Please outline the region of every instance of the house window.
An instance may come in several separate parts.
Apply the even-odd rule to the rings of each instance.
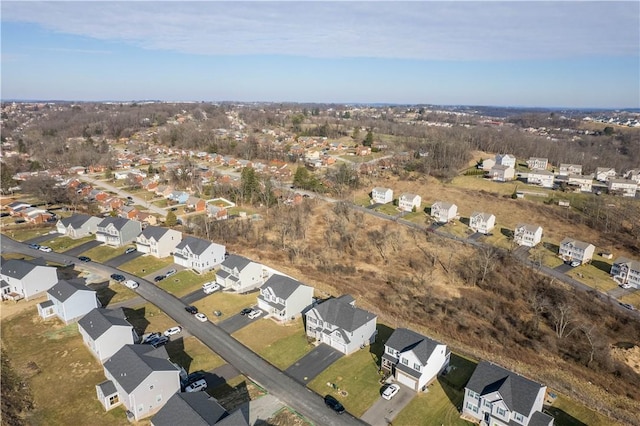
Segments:
[[[414,369],[417,371],[421,371],[421,365],[417,363],[414,363]]]
[[[391,355],[394,356],[395,354],[395,350],[392,348],[387,346],[386,348],[386,352]]]
[[[469,397],[474,398],[475,398],[475,393],[471,390],[469,390],[468,393]]]
[[[308,319],[310,323],[315,324],[317,322],[315,318],[309,317]]]
[[[323,325],[323,321],[322,320],[318,320],[318,325],[322,327]]]
[[[154,386],[155,385],[150,385],[149,388],[151,390],[153,390]]]
[[[491,407],[491,405],[490,401],[486,400],[484,402],[484,406],[487,407]]]
[[[118,403],[119,401],[118,393],[109,397],[109,406],[111,406]]]
[[[497,409],[497,413],[501,416],[505,416],[506,412],[505,410],[499,407]]]
[[[408,366],[409,363],[408,359],[403,357],[401,361],[402,363],[403,364]]]

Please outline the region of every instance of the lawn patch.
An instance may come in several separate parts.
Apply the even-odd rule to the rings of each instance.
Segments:
[[[207,393],[217,399],[220,404],[229,412],[249,401],[257,399],[266,394],[266,391],[250,380],[243,376],[239,376],[213,389],[207,389]]]
[[[137,276],[143,277],[163,268],[168,266],[173,263],[173,257],[168,257],[161,259],[159,259],[150,255],[144,255],[142,256],[127,262],[118,267],[119,269]]]
[[[570,400],[559,393],[552,406],[546,407],[546,411],[555,418],[555,424],[566,426],[584,426],[582,425],[599,426],[616,424],[609,419],[581,404]]]
[[[138,335],[141,336],[146,333],[153,332],[163,332],[167,329],[176,325],[175,321],[169,317],[155,306],[149,303],[146,303],[135,308],[123,308],[128,321],[134,328]]]
[[[462,405],[463,397],[464,393],[436,380],[428,388],[428,392],[424,393],[419,393],[399,414],[393,421],[393,425],[404,425],[409,426],[413,425],[436,426],[446,425],[457,426],[465,426],[473,424],[461,419],[460,414],[457,407]]]
[[[199,275],[190,270],[183,270],[172,276],[166,278],[158,283],[159,287],[172,294],[177,297],[181,297],[193,292],[202,286],[206,282],[215,280],[215,272],[211,271],[201,275]]]
[[[73,239],[69,237],[63,236],[58,237],[43,243],[43,244],[48,246],[54,251],[59,252],[63,252],[65,251],[83,244],[87,242],[95,240],[95,235],[90,235],[85,237],[77,239]]]
[[[200,311],[205,313],[209,318],[210,321],[216,323],[236,314],[242,309],[257,304],[257,292],[250,293],[242,295],[240,294],[221,292],[219,291],[200,300],[194,304]],[[218,311],[222,312],[222,316],[218,317],[212,314],[214,311]]]
[[[12,228],[3,230],[4,234],[17,241],[23,242],[27,240],[47,234],[51,231],[51,227],[42,227],[38,228]]]
[[[137,294],[123,285],[114,283],[107,283],[97,286],[89,286],[95,289],[99,300],[103,306],[107,307],[114,304],[119,303],[132,298],[137,297]]]
[[[103,244],[99,246],[92,248],[83,253],[83,255],[91,258],[95,262],[102,263],[117,256],[122,254],[121,248],[114,248]]]
[[[172,337],[172,339],[166,346],[167,351],[172,362],[174,362],[183,367],[189,372],[198,371],[210,371],[225,364],[224,360],[193,336],[182,338],[178,335]]]

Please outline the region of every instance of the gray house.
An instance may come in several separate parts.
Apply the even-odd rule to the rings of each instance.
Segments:
[[[234,415],[230,416],[224,408],[219,404],[217,400],[211,397],[205,392],[186,392],[174,394],[164,406],[155,414],[151,420],[151,426],[172,426],[179,425],[200,426],[221,425],[248,426],[249,424],[242,414],[241,410],[235,411],[241,415]]]
[[[98,308],[92,310],[78,321],[78,328],[85,344],[101,363],[113,355],[124,346],[138,341],[138,337],[133,328],[126,318],[122,308],[111,310]]]
[[[172,255],[177,245],[182,241],[182,233],[172,229],[154,226],[148,226],[136,237],[136,243],[137,251],[144,253],[150,254],[155,257],[162,258]]]
[[[103,366],[107,380],[96,386],[97,395],[98,399],[107,411],[122,403],[136,421],[151,415],[155,413],[165,405],[173,395],[180,391],[180,369],[171,362],[164,346],[155,348],[151,345],[134,345],[130,344],[124,346],[108,359]]]
[[[306,312],[306,334],[320,342],[325,343],[347,355],[351,354],[361,348],[374,342],[377,334],[376,324],[377,316],[371,312],[355,307],[355,301],[351,295],[344,295],[337,298],[332,298],[316,305]]]
[[[84,214],[75,214],[69,217],[60,219],[56,224],[57,232],[73,239],[76,239],[97,233],[97,225],[103,220],[97,217],[91,216]]]
[[[220,269],[216,274],[216,282],[222,287],[228,290],[232,290],[241,293],[251,290],[263,284],[263,270],[262,265],[254,262],[244,257],[231,254],[220,264]]]
[[[192,269],[198,273],[202,273],[212,269],[224,261],[226,251],[225,246],[205,240],[189,236],[187,236],[175,247],[174,254],[174,262],[179,265]]]
[[[55,315],[67,324],[78,319],[99,306],[96,292],[88,287],[84,283],[73,281],[61,280],[47,291],[48,300],[37,304],[39,315],[43,318],[47,318]]]
[[[504,426],[516,424],[527,426],[553,426],[554,418],[542,412],[547,387],[542,385],[497,365],[486,361],[481,361],[476,368],[465,388],[463,408],[463,418],[468,417],[483,425],[495,425]]]
[[[53,267],[46,266],[44,259],[40,258],[28,261],[16,259],[4,260],[0,269],[0,291],[3,300],[18,300],[24,298],[28,300],[48,290],[58,282],[57,270]]]
[[[96,234],[96,240],[114,247],[121,247],[136,240],[137,236],[142,232],[141,222],[137,221],[116,217],[106,217],[98,224]]]
[[[260,288],[260,294],[258,297],[258,307],[279,320],[283,321],[292,319],[301,314],[303,310],[311,305],[313,300],[313,288],[305,285],[295,279],[274,273]]]

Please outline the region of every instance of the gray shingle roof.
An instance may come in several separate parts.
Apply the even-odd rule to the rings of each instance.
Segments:
[[[569,244],[570,243],[574,246],[583,250],[590,246],[592,244],[585,242],[584,242],[567,237],[568,238],[563,239],[561,243],[561,246],[565,244]]]
[[[92,310],[79,320],[78,324],[94,341],[101,336],[113,326],[124,326],[133,327],[126,319],[124,312],[121,308],[112,310],[99,308],[95,308]]]
[[[41,308],[45,308],[53,306],[54,304],[51,300],[47,300],[40,303],[39,304],[39,305]]]
[[[147,239],[152,239],[152,238],[157,241],[161,239],[168,231],[168,229],[163,227],[153,226],[147,226],[142,232],[140,235],[145,237]]]
[[[74,229],[81,228],[92,216],[84,214],[75,214],[69,217],[60,219],[60,221],[64,226],[66,228],[70,226]]]
[[[515,411],[526,416],[530,415],[532,409],[539,391],[542,385],[497,365],[486,361],[481,361],[476,368],[466,387],[481,395],[488,394],[494,392],[499,392],[504,402],[511,411]]]
[[[130,220],[125,218],[115,217],[107,217],[102,220],[97,226],[99,227],[97,228],[106,228],[109,224],[113,224],[113,225],[117,230],[121,230]]]
[[[549,426],[554,419],[553,417],[545,413],[539,412],[541,411],[536,411],[532,416],[528,424],[528,426]]]
[[[425,365],[433,352],[440,343],[406,328],[399,328],[394,331],[385,344],[390,347],[400,352],[414,351],[413,352],[424,366]]]
[[[38,266],[42,266],[40,262],[36,259],[29,261],[18,259],[11,259],[4,262],[3,261],[0,271],[1,274],[9,277],[21,280]]]
[[[628,264],[631,269],[638,271],[640,271],[640,261],[638,261],[624,257],[618,257],[614,262],[614,264]]]
[[[87,291],[95,293],[95,291],[89,288],[84,284],[71,281],[63,280],[59,280],[58,283],[48,290],[47,293],[60,302],[64,302],[70,298],[74,294],[79,291]]]
[[[222,263],[221,265],[228,268],[233,269],[237,268],[238,271],[242,271],[245,267],[251,263],[251,260],[239,255],[230,254]]]
[[[333,298],[325,301],[315,306],[314,310],[316,311],[322,320],[347,331],[352,332],[373,319],[377,318],[377,315],[362,309],[356,307],[352,305],[346,300],[339,298]]]
[[[104,396],[109,396],[114,394],[118,392],[112,380],[107,380],[97,385],[97,387],[99,387],[101,391]]]
[[[181,250],[188,246],[189,248],[194,254],[199,255],[205,252],[210,245],[215,244],[210,241],[201,239],[190,236],[185,236],[182,240],[176,247],[177,250]]]
[[[220,420],[215,426],[249,426],[249,422],[242,409],[238,409],[232,413],[228,416]]]
[[[174,426],[178,425],[201,426],[215,425],[218,421],[228,413],[214,398],[210,398],[206,392],[175,393],[152,419],[153,426]]]
[[[261,287],[261,289],[271,288],[276,296],[285,300],[287,300],[290,295],[293,294],[296,289],[303,284],[297,280],[278,274],[273,274]]]
[[[152,345],[134,345],[130,344],[124,346],[104,363],[104,367],[126,392],[130,393],[134,390],[152,373],[156,371],[174,371],[179,372],[178,368],[169,361],[169,357],[164,346],[155,349]]]

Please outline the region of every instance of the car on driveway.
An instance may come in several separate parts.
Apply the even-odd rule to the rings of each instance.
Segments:
[[[209,294],[213,293],[221,288],[221,286],[220,285],[215,283],[216,282],[208,282],[203,285],[203,290],[205,294]]]
[[[632,305],[628,303],[625,303],[619,302],[620,306],[621,306],[629,310],[635,310],[635,307]]]
[[[78,259],[83,262],[90,262],[91,260],[92,259],[86,256],[79,256]]]
[[[572,261],[570,264],[571,267],[576,267],[581,265],[581,262],[577,261]]]
[[[116,273],[112,274],[111,274],[110,278],[114,280],[114,281],[121,282],[125,281],[126,278],[124,276],[120,274],[114,274]]]
[[[336,413],[341,414],[345,412],[344,406],[334,397],[331,395],[325,395],[324,400],[325,404],[336,412]]]
[[[242,315],[246,315],[250,314],[253,310],[252,308],[245,308],[241,310],[240,314]]]
[[[165,278],[173,275],[177,273],[176,269],[171,269],[165,273]]]
[[[624,289],[630,289],[632,288],[631,284],[627,283],[622,283],[624,284],[620,284],[620,287]]]
[[[40,246],[39,249],[40,251],[47,252],[52,252],[52,249],[50,247],[46,246]]]
[[[161,337],[161,334],[158,332],[153,332],[142,336],[142,342],[143,344],[147,344]]]
[[[125,250],[124,254],[128,254],[136,251],[136,248],[132,247],[130,247]]]
[[[150,343],[152,346],[157,348],[158,347],[166,345],[169,341],[169,337],[166,336],[162,336]]]
[[[192,314],[197,314],[198,312],[198,311],[197,307],[193,306],[189,306],[185,307],[185,309],[186,311]]]
[[[124,283],[125,286],[131,289],[134,289],[138,287],[139,285],[139,283],[133,280],[126,280]]]
[[[38,250],[40,249],[40,245],[33,243],[28,244],[29,248],[33,249]]]
[[[203,391],[207,389],[207,384],[205,379],[201,379],[192,383],[185,387],[185,392],[194,392]]]
[[[390,384],[383,392],[382,397],[387,400],[389,400],[393,398],[399,391],[401,387],[397,384]]]
[[[208,321],[208,320],[207,316],[203,313],[196,313],[195,316],[195,318],[202,322],[204,322]]]
[[[182,327],[180,326],[174,326],[176,327],[172,327],[166,330],[164,333],[165,336],[170,336],[181,333],[182,329]]]
[[[167,277],[164,275],[159,275],[154,278],[154,282],[159,282],[165,279]]]
[[[250,319],[254,319],[259,317],[262,313],[262,311],[260,310],[254,310],[248,314],[247,317]]]

